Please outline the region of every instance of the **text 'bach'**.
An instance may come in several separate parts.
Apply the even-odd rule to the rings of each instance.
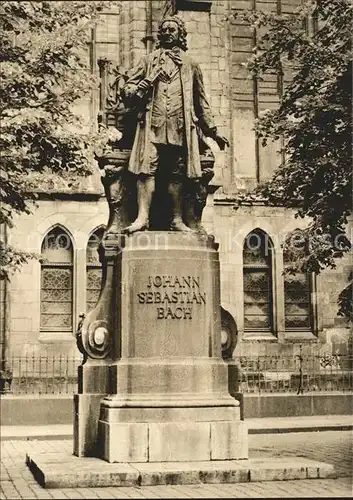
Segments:
[[[147,285],[146,284],[147,291],[142,291],[137,294],[139,304],[159,304],[156,310],[156,315],[157,319],[192,319],[193,308],[195,304],[201,306],[206,304],[206,292],[200,292],[200,277],[187,276],[154,275],[156,276],[148,276]]]

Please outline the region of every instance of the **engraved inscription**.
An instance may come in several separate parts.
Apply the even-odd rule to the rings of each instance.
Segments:
[[[206,303],[206,292],[201,291],[199,277],[192,276],[150,275],[146,285],[147,290],[138,292],[137,296],[139,304],[158,304],[156,311],[156,319],[175,319],[179,320],[186,319],[192,319],[192,315],[196,306],[204,306]]]

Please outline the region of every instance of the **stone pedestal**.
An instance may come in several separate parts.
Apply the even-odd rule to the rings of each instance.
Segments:
[[[230,396],[228,390],[228,367],[221,358],[220,277],[217,247],[212,237],[189,232],[139,232],[116,241],[104,242],[108,270],[104,279],[101,297],[97,307],[100,313],[87,318],[86,334],[97,347],[101,342],[105,368],[110,380],[101,391],[99,422],[94,430],[80,432],[90,436],[98,428],[96,454],[109,462],[162,462],[243,459],[248,457],[247,432],[244,422],[240,420],[240,403]],[[86,427],[96,426],[97,404],[88,418],[86,413]],[[108,319],[102,319],[102,304],[109,308]],[[101,358],[99,370],[104,370]],[[79,416],[76,428],[80,429]],[[106,291],[110,290],[110,301]]]
[[[113,392],[115,368],[114,365],[107,364],[104,360],[95,360],[89,359],[85,365],[79,366],[78,373],[78,385],[79,393],[74,395],[74,454],[79,457],[98,455],[98,423],[100,412],[100,404],[104,397]]]

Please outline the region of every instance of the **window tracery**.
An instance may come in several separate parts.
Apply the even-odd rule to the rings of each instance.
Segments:
[[[49,232],[45,237],[42,243],[41,253],[42,257],[41,270],[41,302],[40,329],[46,331],[72,331],[73,321],[72,307],[73,303],[73,249],[71,239],[67,232],[60,227],[56,227]]]
[[[273,327],[272,272],[272,244],[267,234],[260,230],[253,230],[245,239],[243,250],[244,309],[244,326],[245,330],[258,331],[272,331]]]

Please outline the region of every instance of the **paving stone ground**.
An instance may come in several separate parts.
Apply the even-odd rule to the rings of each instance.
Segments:
[[[118,499],[141,498],[287,498],[352,497],[352,439],[353,435],[351,431],[326,431],[305,433],[253,435],[249,436],[251,457],[267,457],[298,456],[334,464],[339,475],[338,479],[319,480],[284,481],[215,485],[138,487],[132,488],[86,488],[44,489],[37,484],[24,462],[26,450],[45,452],[72,451],[72,440],[25,441],[21,440],[1,442],[1,499],[40,499],[113,498]]]

